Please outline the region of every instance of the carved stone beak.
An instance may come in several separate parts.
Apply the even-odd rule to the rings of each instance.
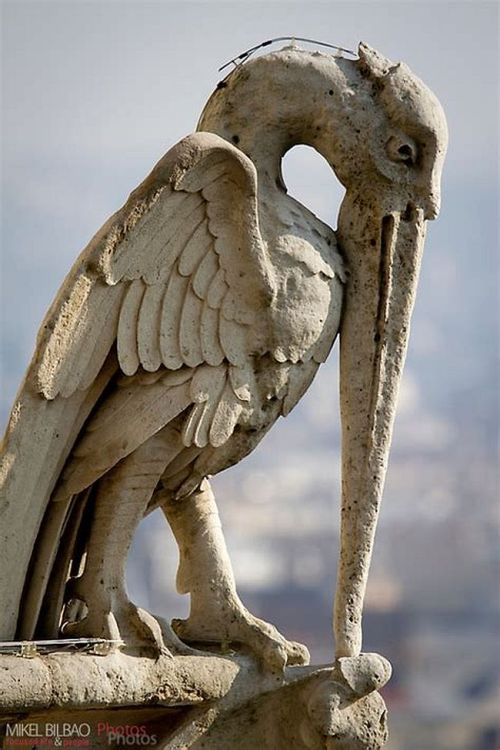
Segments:
[[[409,204],[397,211],[380,201],[380,196],[350,195],[348,191],[340,212],[338,235],[349,270],[340,335],[340,390],[342,433],[342,488],[340,556],[334,616],[336,657],[355,656],[361,651],[361,615],[379,508],[387,465],[399,386],[405,358],[425,234],[424,210]]]

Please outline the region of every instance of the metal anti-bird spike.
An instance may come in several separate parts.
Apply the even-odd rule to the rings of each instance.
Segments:
[[[283,36],[267,40],[246,50],[227,62],[217,69],[220,72],[233,63],[235,65],[245,61],[258,50],[269,46],[278,42],[286,41],[297,42],[303,42],[327,48],[333,49],[339,52],[344,52],[356,56],[355,52],[349,49],[328,43],[297,36]]]
[[[66,278],[40,329],[35,354],[15,403],[4,443],[1,566],[4,578],[0,619],[2,640],[65,637],[123,640],[128,649],[150,647],[152,653],[189,651],[188,642],[244,643],[273,668],[307,662],[308,651],[247,611],[238,596],[208,478],[248,456],[279,417],[287,415],[304,394],[340,332],[342,447],[342,504],[341,545],[334,621],[337,657],[356,657],[361,647],[361,613],[427,221],[439,212],[440,179],[447,138],[445,118],[435,97],[404,64],[396,65],[362,43],[356,61],[291,47],[259,57],[235,69],[207,102],[197,129],[169,151],[87,246]],[[137,524],[156,507],[161,507],[179,544],[178,590],[191,596],[190,617],[171,626],[128,601],[124,581],[125,560]],[[324,157],[346,189],[336,233],[285,192],[280,165],[286,151],[300,142],[313,147]]]

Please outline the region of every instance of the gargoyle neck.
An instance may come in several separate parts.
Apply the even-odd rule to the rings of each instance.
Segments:
[[[339,61],[330,56],[307,53],[295,50],[284,50],[279,53],[258,59],[240,67],[221,83],[209,99],[198,124],[198,129],[215,133],[241,149],[255,164],[260,180],[274,182],[281,180],[281,162],[285,153],[295,145],[303,144],[311,146],[321,153],[334,168],[338,149],[336,133],[345,134],[345,96],[349,78],[355,74],[352,62],[344,60]]]
[[[233,144],[250,158],[256,168],[260,183],[282,184],[281,167],[283,156],[292,148],[297,145],[310,145],[319,150],[317,141],[314,137],[315,127],[305,120],[303,113],[289,111],[286,116],[272,118],[270,112],[265,122],[257,117],[253,120],[235,118],[235,122],[218,122],[214,119],[210,123],[210,130]]]
[[[270,123],[267,128],[256,132],[250,137],[243,137],[235,144],[249,157],[255,166],[258,175],[259,185],[265,185],[269,187],[283,187],[282,166],[283,157],[294,145],[311,145],[307,137],[300,135],[293,139],[288,138],[288,129],[281,130],[278,123],[275,129]]]

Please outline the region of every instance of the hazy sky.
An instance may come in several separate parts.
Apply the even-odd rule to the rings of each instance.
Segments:
[[[356,49],[357,42],[363,39],[394,60],[404,60],[437,93],[448,116],[451,140],[445,175],[442,218],[430,231],[425,258],[446,258],[445,245],[456,245],[456,263],[423,267],[421,299],[439,307],[433,317],[453,318],[454,306],[471,326],[463,335],[473,337],[478,329],[491,338],[495,285],[497,206],[497,3],[397,2],[336,3],[242,2],[3,2],[2,286],[4,363],[2,408],[5,415],[31,353],[36,330],[58,286],[80,249],[171,145],[194,128],[201,108],[220,76],[216,69],[224,62],[253,44],[271,37],[295,33]],[[288,168],[293,191],[335,225],[337,187],[327,168],[316,160],[307,172],[298,154]],[[426,313],[417,311],[415,341],[429,335],[418,328]],[[471,315],[463,314],[470,304]]]

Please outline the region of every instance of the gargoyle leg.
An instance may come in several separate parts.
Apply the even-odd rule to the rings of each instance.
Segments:
[[[259,619],[250,614],[239,598],[214,496],[208,481],[204,479],[199,489],[188,497],[179,500],[173,499],[171,495],[164,495],[161,505],[178,543],[180,554],[180,561],[177,579],[178,593],[191,593],[190,614],[188,620],[174,620],[172,624],[180,638],[194,642],[216,642],[224,644],[239,642],[249,647],[270,666],[279,669],[288,664],[308,663],[309,657],[307,649],[301,644],[287,641],[274,626]]]
[[[148,502],[166,465],[178,449],[172,442],[172,431],[164,430],[155,435],[118,464],[99,482],[84,572],[81,577],[70,580],[70,592],[73,598],[85,602],[88,612],[84,619],[77,622],[68,622],[63,626],[65,634],[121,639],[128,643],[152,644],[160,650],[165,650],[164,641],[165,631],[153,616],[129,602],[125,585],[125,568],[127,556],[136,527],[143,517]],[[173,632],[168,640],[182,647]]]

